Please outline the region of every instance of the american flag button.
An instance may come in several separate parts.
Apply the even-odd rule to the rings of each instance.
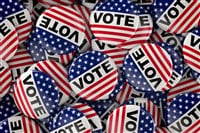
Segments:
[[[61,5],[67,5],[75,3],[75,0],[38,0],[38,2],[42,5],[46,7],[56,6]]]
[[[68,106],[66,107],[65,107],[60,111],[59,111],[53,119],[51,122],[50,120],[47,127],[49,131],[49,132],[54,133],[62,133],[60,132],[68,133],[66,132],[73,133],[91,133],[92,131],[92,130],[87,118],[86,117],[82,112],[72,107]]]
[[[66,103],[66,101],[68,101],[70,97],[73,92],[69,84],[67,71],[63,65],[54,61],[50,60],[43,60],[45,61],[40,61],[32,65],[28,70],[35,70],[40,71],[47,74],[54,80],[57,87],[58,87],[61,94],[60,93],[59,105]]]
[[[101,120],[98,115],[93,108],[87,105],[88,104],[80,103],[76,103],[72,105],[72,107],[78,110],[84,114],[88,120],[89,123],[91,127],[93,133],[102,133],[102,127],[103,129],[101,122]]]
[[[123,105],[125,106],[121,106],[113,111],[109,116],[107,123],[107,127],[106,131],[109,133],[131,133],[135,132],[136,133],[143,132],[154,133],[155,127],[154,121],[150,113],[144,110],[139,106],[133,105]]]
[[[0,16],[8,19],[15,27],[18,35],[19,43],[20,44],[22,44],[28,37],[31,31],[32,27],[32,23],[30,14],[28,10],[24,8],[23,3],[22,3],[17,0],[1,0],[0,5],[1,5],[0,10]]]
[[[174,98],[180,94],[183,93],[189,93],[187,92],[193,93],[200,94],[200,85],[195,79],[191,77],[186,77],[188,78],[182,78],[178,84],[176,86],[169,90],[167,97],[167,103],[170,103],[173,99]]]
[[[91,11],[90,20],[90,24],[91,30],[95,37],[99,40],[108,44],[118,45],[128,40],[135,34],[138,27],[139,22],[139,18],[137,14],[138,12],[138,8],[135,4],[128,0],[115,1],[111,0],[106,0],[108,1],[104,1],[104,3],[98,5],[97,3],[96,7]]]
[[[188,31],[198,24],[199,19],[200,5],[199,1],[197,0],[181,0],[183,1],[177,0],[165,0],[167,1],[159,0],[155,0],[152,6],[152,16],[157,25],[162,29],[168,32],[178,34],[184,33]]]
[[[0,98],[4,97],[9,91],[12,81],[12,77],[10,68],[6,62],[0,58]]]
[[[121,48],[127,49],[131,49],[132,48],[136,45],[141,44],[147,42],[147,41],[149,38],[152,32],[153,28],[153,24],[152,19],[150,13],[146,8],[142,6],[138,6],[138,14],[139,18],[138,27],[134,35],[128,40],[118,45],[117,46]]]
[[[17,50],[19,43],[18,35],[16,29],[8,19],[3,19],[3,17],[0,23],[0,58],[6,61],[10,60],[15,54]]]
[[[107,99],[109,95],[115,88],[118,81],[118,71],[117,67],[112,59],[107,55],[97,51],[89,51],[83,54],[82,54],[74,60],[69,69],[69,74],[68,74],[70,85],[72,89],[77,95],[86,100],[94,100]]]
[[[18,49],[15,55],[12,59],[8,61],[8,64],[11,70],[12,76],[12,82],[14,83],[16,80],[20,75],[28,70],[30,66],[34,64],[35,63],[32,58],[27,49],[23,48],[19,49]]]
[[[194,133],[200,132],[200,125],[199,127],[200,121],[200,117],[199,119],[200,111],[200,96],[199,94],[187,93],[183,93],[185,94],[181,94],[173,99],[169,106],[167,110],[167,122],[168,126],[167,126],[170,131],[170,132],[177,133],[185,133],[189,132]]]
[[[195,29],[191,32],[189,32],[184,41],[183,46],[183,54],[185,62],[187,63],[190,68],[198,73],[200,73],[200,57],[199,59],[200,53],[200,27]]]
[[[5,133],[42,133],[42,130],[38,124],[39,123],[37,123],[33,120],[27,117],[23,116],[13,116],[3,121],[2,122],[0,126],[0,132]]]
[[[163,91],[163,89],[162,88],[166,86],[168,82],[172,75],[172,72],[173,68],[171,58],[169,54],[163,48],[156,44],[150,43],[143,43],[145,44],[138,45],[131,49],[127,55],[124,62],[123,69],[123,74],[127,82],[137,90],[139,91],[146,92],[152,92]]]
[[[38,36],[36,32],[35,33],[35,28],[34,28],[25,44],[26,44],[27,49],[29,52],[29,53],[34,61],[52,60],[53,60],[60,63],[64,65],[67,65],[73,58],[76,53],[74,50],[73,52],[66,54],[54,54],[46,50],[42,47],[42,41],[38,40],[37,37]]]
[[[36,31],[37,37],[42,43],[42,47],[50,53],[57,54],[68,54],[77,50],[78,50],[82,43],[84,39],[85,35],[85,24],[84,20],[78,11],[77,11],[69,6],[66,6],[61,5],[57,6],[51,7],[44,11],[39,17],[36,24]]]
[[[16,115],[20,114],[20,112],[17,107],[14,101],[12,96],[9,94],[5,95],[0,101],[0,122],[12,116],[16,116]]]
[[[128,50],[126,49],[120,48],[111,44],[108,44],[100,41],[96,39],[92,39],[92,49],[97,51],[104,52],[102,53],[106,54],[111,57],[119,69],[120,68],[121,68],[123,64],[123,62],[127,53],[128,53]]]
[[[24,73],[16,80],[16,82],[14,85],[14,99],[16,104],[18,108],[24,115],[29,117],[33,119],[44,120],[57,111],[59,99],[59,93],[58,89],[55,84],[55,81],[51,79],[48,75],[42,72],[38,71],[28,71]]]
[[[125,102],[123,105],[135,105],[139,106],[143,109],[150,113],[154,121],[156,126],[159,126],[161,122],[161,115],[160,108],[148,99],[146,98],[135,98],[131,99]]]

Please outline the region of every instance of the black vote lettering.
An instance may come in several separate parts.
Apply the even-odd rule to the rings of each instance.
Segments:
[[[83,41],[79,47],[79,49],[81,49],[86,45],[87,41],[87,39],[85,37]]]
[[[181,124],[185,127],[187,127],[191,125],[192,123],[192,121],[190,117],[186,116],[181,119]]]
[[[88,121],[93,129],[97,129],[97,127],[94,122],[90,119],[88,119]]]
[[[11,31],[11,29],[8,29],[8,28],[5,23],[1,23],[3,24],[0,24],[0,33],[4,36],[8,35]]]
[[[177,126],[176,128],[174,125],[170,127],[173,129],[178,132],[182,132],[183,129],[182,128],[179,121],[176,123],[176,127]]]
[[[109,24],[113,22],[113,15],[109,13],[105,13],[107,14],[104,14],[103,19],[104,23]]]
[[[40,24],[38,24],[42,27],[47,28],[49,26],[51,19],[45,16],[42,16],[42,20]]]
[[[168,16],[167,15],[166,13],[164,16],[164,20],[160,19],[159,23],[161,23],[168,26],[172,23],[171,22]]]
[[[73,133],[72,127],[73,127],[72,123],[71,125],[69,125],[66,127],[64,128],[67,130],[71,133]]]
[[[133,16],[126,16],[125,23],[126,26],[134,27],[134,21],[135,17]]]
[[[75,31],[70,35],[69,36],[68,38],[71,40],[74,39],[74,42],[78,43],[79,36],[79,32]]]
[[[45,109],[41,106],[34,108],[34,111],[38,117],[39,116],[45,114],[46,114],[46,113]]]
[[[94,19],[95,23],[99,23],[99,22],[102,17],[103,13],[99,13],[99,15],[98,17],[96,11],[94,14]]]
[[[195,37],[195,36],[191,34],[191,43],[190,41],[191,46],[195,47],[196,46],[198,45],[199,47],[198,47],[200,51],[200,37],[199,36],[196,40]]]
[[[45,7],[41,6],[40,7],[38,6],[34,8],[34,10],[39,16],[45,9]]]
[[[22,124],[20,120],[16,120],[18,121],[10,122],[12,132],[13,131],[22,129]]]
[[[145,55],[141,48],[139,48],[138,51],[137,50],[134,54],[133,52],[132,55],[135,59],[137,61],[143,57],[145,56]]]
[[[108,73],[114,69],[111,65],[108,60],[106,62],[102,63],[102,67],[106,73]]]
[[[120,19],[124,17],[124,15],[120,14],[115,14],[114,16],[118,17],[117,18],[117,25],[120,25],[120,23],[122,20]]]
[[[24,84],[27,85],[33,85],[33,81],[29,79],[31,79],[31,74],[29,74],[23,81]]]
[[[187,114],[190,116],[192,115],[195,119],[199,119],[199,115],[194,112],[198,111],[195,109],[192,110],[192,111]],[[200,105],[200,104],[199,103],[199,105]]]
[[[178,74],[173,71],[172,74],[172,75],[169,81],[170,84],[173,84],[173,80],[174,82],[178,76]]]
[[[174,8],[176,7],[172,7],[168,10],[168,14],[170,18],[174,18],[178,17],[179,13],[178,9]]]
[[[3,65],[1,68],[0,66],[0,71],[2,71],[5,67]]]
[[[83,81],[82,77],[79,78],[79,82],[77,83],[75,80],[73,83],[76,87],[78,87],[79,89],[83,89],[84,88]],[[78,84],[79,83],[79,84]]]
[[[19,25],[26,23],[28,20],[27,20],[25,15],[24,12],[22,12],[18,14],[17,13],[16,18],[17,20]]]
[[[85,130],[87,128],[85,127],[84,126],[81,120],[78,121],[74,123],[75,129],[78,131],[76,132],[81,132]]]
[[[150,26],[150,25],[149,21],[148,16],[139,16],[140,22],[142,27],[143,26]]]
[[[153,78],[155,79],[150,79],[150,82],[155,83],[154,85],[154,89],[155,87],[156,89],[161,82],[162,81],[161,78]]]
[[[110,48],[115,48],[116,46],[110,44],[106,44],[103,42],[101,42],[97,40],[95,40],[96,45],[98,45],[98,47],[100,50],[104,50],[106,45]]]
[[[135,129],[136,131],[137,124],[136,126],[137,118],[137,117],[133,116],[138,114],[138,110],[134,110],[136,111],[129,112],[127,113],[127,117],[133,121],[128,121],[125,126],[128,131],[133,132]]]
[[[93,74],[92,73],[88,73],[84,75],[83,78],[85,82],[85,83],[90,84],[94,82],[95,78]]]

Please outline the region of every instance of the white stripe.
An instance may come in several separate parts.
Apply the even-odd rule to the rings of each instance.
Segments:
[[[117,39],[123,39],[124,41],[128,40],[131,36],[132,35],[128,36],[114,35],[109,34],[105,33],[95,33],[95,36],[100,37],[98,38],[103,37]],[[110,28],[110,30],[111,30],[111,29]]]
[[[17,38],[17,35],[15,32],[10,38],[7,38],[5,43],[3,43],[3,46],[2,44],[0,48],[3,49],[7,46],[8,46],[8,45],[13,39]],[[18,40],[19,39],[17,39],[17,40]],[[13,44],[12,43],[12,45],[13,45]]]
[[[18,45],[18,40],[15,40],[17,41],[13,41],[15,42],[10,45],[9,46],[5,51],[4,50],[0,57],[3,57],[10,52],[11,52],[11,54],[10,54],[6,57],[4,58],[8,58],[7,59],[11,57],[16,53],[12,51],[12,53],[11,50],[12,48],[16,47],[16,51],[15,49],[16,52],[17,48],[16,46]]]
[[[124,30],[122,29],[118,29],[116,25],[115,27],[117,28],[113,29],[115,28],[101,28],[103,27],[99,28],[98,28],[94,26],[95,27],[91,27],[92,31],[95,31],[93,32],[98,31],[107,31],[112,32],[110,31],[117,33],[124,33],[128,35],[132,36],[134,35],[130,34],[130,31],[125,29]],[[95,34],[96,36],[96,33]]]
[[[0,90],[1,92],[2,90],[1,89],[5,88],[7,84],[11,81],[11,77],[8,78],[10,79],[8,79],[4,82],[3,83],[2,85],[1,83]],[[10,73],[7,73],[4,75],[3,76],[1,79],[5,79],[6,76],[10,75]],[[4,91],[5,91],[5,90],[4,89]]]

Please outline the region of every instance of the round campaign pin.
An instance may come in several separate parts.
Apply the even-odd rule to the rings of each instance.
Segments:
[[[88,122],[89,122],[93,133],[102,133],[102,129],[101,120],[97,114],[94,109],[86,104],[80,103],[76,103],[72,105],[72,107],[78,110],[84,114],[88,120]]]
[[[199,73],[200,73],[200,57],[199,59],[200,51],[200,28],[195,29],[192,33],[191,31],[186,37],[184,41],[183,48],[183,54],[185,61],[188,65],[190,68]]]
[[[139,18],[137,15],[137,6],[133,3],[131,1],[127,0],[120,1],[106,0],[103,4],[99,5],[97,3],[97,5],[91,13],[90,18],[90,24],[91,30],[95,37],[99,40],[105,43],[110,44],[117,45],[122,43],[128,40],[135,34],[138,27],[139,22]]]
[[[168,126],[167,126],[171,133],[186,133],[190,132],[192,133],[196,133],[200,132],[200,128],[199,125],[200,121],[199,117],[200,113],[200,96],[199,94],[187,93],[183,93],[185,94],[180,94],[180,95],[173,99],[167,110],[167,122]]]
[[[134,47],[136,45],[141,44],[147,42],[147,41],[149,38],[152,32],[153,28],[153,24],[151,16],[149,12],[146,8],[142,6],[138,6],[138,10],[139,22],[138,27],[135,33],[130,39],[125,42],[122,43],[118,45],[117,46],[121,48],[130,49]]]
[[[20,114],[20,112],[15,104],[15,103],[11,95],[8,94],[4,96],[0,101],[0,122],[12,116],[16,116],[16,115]]]
[[[12,24],[8,19],[5,19],[0,22],[1,27],[0,30],[1,30],[0,35],[0,58],[6,61],[11,59],[15,54],[17,50],[19,43],[18,35],[16,30],[14,26]]]
[[[150,43],[145,43],[140,45],[136,46],[130,50],[125,59],[123,67],[123,74],[127,82],[135,88],[136,90],[144,92],[149,92],[164,91],[161,89],[166,86],[168,82],[172,75],[172,70],[173,70],[171,58],[170,56],[163,48],[156,44]]]
[[[19,77],[14,85],[14,99],[16,104],[18,108],[24,115],[34,119],[44,120],[57,111],[59,99],[58,89],[54,83],[55,81],[51,79],[48,75],[42,72],[38,71],[28,71],[24,73]]]
[[[91,133],[92,131],[92,130],[87,118],[78,110],[72,107],[65,107],[52,119],[54,120],[50,121],[47,128],[48,128],[49,132],[54,133],[62,133],[60,132],[67,133],[67,132],[74,133]]]
[[[71,86],[70,88],[69,82],[67,78],[68,76],[67,71],[64,67],[64,66],[59,63],[56,62],[51,60],[43,60],[45,61],[40,61],[31,66],[28,70],[35,70],[40,71],[47,74],[54,80],[56,85],[59,89],[61,93],[60,95],[59,104],[59,105],[63,104],[67,101],[68,101],[71,95],[72,91]]]
[[[148,99],[146,98],[134,98],[132,99],[131,99],[125,102],[123,105],[135,105],[139,106],[143,109],[150,113],[157,127],[158,126],[159,126],[161,122],[161,113],[159,108],[153,103]]]
[[[166,86],[166,87],[163,88],[164,91],[165,89],[165,91],[170,89],[176,85],[177,84],[178,84],[182,77],[182,76],[184,69],[184,60],[182,56],[180,51],[175,49],[175,48],[167,43],[156,43],[160,46],[166,50],[171,57],[171,59],[173,64],[173,68],[172,75]]]
[[[53,60],[58,62],[64,65],[67,65],[73,58],[76,52],[74,51],[70,53],[66,54],[54,54],[46,50],[42,47],[42,41],[39,41],[37,38],[38,35],[37,34],[35,31],[35,30],[34,28],[30,35],[30,38],[26,41],[26,45],[29,52],[32,57],[33,60],[36,61],[49,60]]]
[[[5,133],[42,133],[42,131],[39,125],[33,120],[27,117],[23,116],[15,116],[11,117],[6,120],[2,121],[2,124],[0,126],[0,132]]]
[[[124,59],[126,55],[128,52],[128,50],[126,49],[120,48],[111,44],[107,44],[96,39],[92,39],[92,49],[97,51],[104,52],[102,53],[106,54],[111,57],[119,69],[120,68],[121,68],[123,64]]]
[[[177,49],[181,50],[182,48],[182,44],[178,37],[178,36],[175,35],[175,34],[167,32],[159,28],[157,28],[152,34],[150,38],[151,41],[155,43],[158,42],[164,42],[169,44],[170,45],[171,45]]]
[[[76,58],[72,64],[69,69],[69,79],[71,87],[76,94],[82,98],[86,99],[87,100],[95,100],[106,99],[109,95],[115,88],[116,85],[118,81],[118,71],[116,66],[110,57],[107,55],[97,51],[89,51],[85,53]]]
[[[181,79],[181,80],[176,86],[169,90],[171,91],[168,92],[167,101],[169,104],[172,100],[174,98],[178,95],[182,93],[184,93],[188,92],[200,94],[200,85],[197,81],[196,82],[194,78],[189,77],[185,78]]]
[[[0,58],[0,98],[1,98],[6,95],[9,91],[10,85],[11,87],[12,79],[11,71],[8,65],[5,61]]]
[[[27,49],[23,48],[19,49],[18,49],[15,55],[12,59],[8,61],[8,64],[11,70],[12,76],[12,82],[15,82],[18,77],[23,73],[27,71],[29,67],[35,63],[32,58]]]
[[[17,0],[1,0],[0,5],[1,5],[0,10],[0,16],[7,18],[15,27],[18,34],[19,43],[21,44],[27,39],[29,34],[30,34],[32,27],[32,22],[30,14],[28,10],[24,8],[23,3],[22,3]]]
[[[154,133],[155,127],[154,122],[150,114],[146,111],[142,109],[141,108],[141,107],[134,105],[124,105],[114,110],[109,116],[107,123],[107,127],[106,131],[109,133],[134,133],[132,132],[139,133],[146,132],[150,133]]]
[[[162,29],[168,32],[177,34],[186,32],[193,28],[194,26],[198,24],[199,19],[200,5],[199,0],[169,0],[165,1],[161,0],[155,0],[152,6],[152,16],[157,25]]]
[[[42,43],[41,42],[42,47],[51,53],[58,54],[68,54],[77,50],[78,50],[84,39],[85,35],[85,23],[81,15],[74,9],[69,6],[65,6],[62,5],[58,6],[51,7],[44,11],[39,17],[36,24],[36,31],[37,37]]]

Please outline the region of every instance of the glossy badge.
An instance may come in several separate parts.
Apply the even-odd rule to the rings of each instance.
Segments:
[[[71,87],[76,94],[82,98],[86,99],[87,100],[97,100],[104,99],[108,98],[109,94],[114,90],[116,85],[118,81],[118,71],[116,66],[112,60],[109,56],[100,52],[94,51],[89,51],[85,53],[76,58],[69,69],[69,79]]]
[[[14,85],[14,99],[16,104],[18,108],[24,115],[29,117],[33,119],[37,119],[42,120],[48,117],[53,114],[57,111],[59,99],[58,89],[55,84],[53,80],[46,74],[39,71],[28,71],[24,73],[19,77]]]
[[[135,88],[136,90],[146,92],[151,92],[162,91],[163,89],[167,84],[172,75],[172,62],[170,56],[163,48],[156,44],[149,43],[146,43],[139,45],[130,50],[125,59],[123,67],[123,74],[127,82]]]
[[[152,16],[157,25],[162,29],[168,32],[178,34],[184,33],[188,31],[198,24],[200,13],[199,15],[200,9],[200,4],[199,0],[165,0],[167,1],[159,0],[155,0],[152,7]]]

